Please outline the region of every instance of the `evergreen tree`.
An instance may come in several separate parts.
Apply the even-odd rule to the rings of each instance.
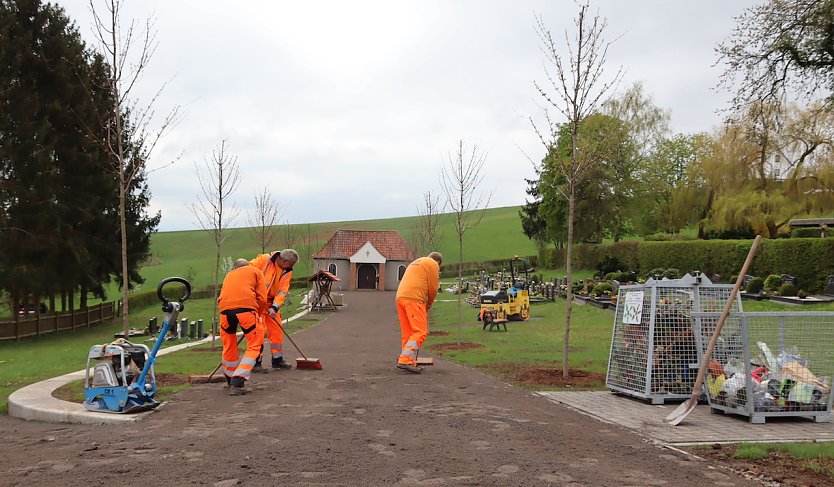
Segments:
[[[0,0],[0,114],[0,246],[0,290],[7,292],[14,310],[21,304],[47,299],[54,310],[56,296],[61,298],[62,307],[73,306],[74,294],[79,292],[83,306],[88,291],[104,299],[104,284],[121,275],[121,252],[119,244],[118,182],[111,171],[107,171],[108,155],[99,143],[112,102],[112,93],[106,88],[107,66],[102,57],[87,50],[78,33],[61,8],[34,0]],[[129,264],[129,283],[141,282],[137,266],[148,256],[151,233],[157,228],[160,215],[148,216],[145,212],[151,198],[143,172],[130,187],[127,198],[127,231],[131,257]],[[136,154],[136,162],[142,161],[142,154]]]

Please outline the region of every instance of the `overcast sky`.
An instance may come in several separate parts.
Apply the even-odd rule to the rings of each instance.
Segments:
[[[573,1],[481,0],[288,1],[144,0],[128,2],[123,11],[123,22],[155,16],[158,48],[135,94],[145,101],[168,80],[155,108],[161,115],[182,104],[184,117],[155,150],[149,167],[159,168],[182,153],[177,163],[150,173],[151,211],[162,210],[161,231],[196,229],[200,227],[188,207],[201,192],[194,170],[225,139],[241,170],[241,184],[231,200],[242,211],[233,226],[246,226],[256,193],[268,187],[272,197],[284,205],[289,223],[376,219],[416,215],[426,189],[441,194],[440,170],[460,139],[486,153],[482,192],[495,191],[489,207],[524,204],[525,179],[535,175],[527,156],[540,160],[544,150],[531,127],[530,118],[542,120],[541,101],[532,84],[545,79],[539,42],[534,27],[537,13],[560,41],[568,28],[572,37],[578,7]],[[688,133],[713,129],[719,120],[716,110],[724,107],[729,96],[714,89],[723,67],[716,65],[715,46],[730,33],[735,17],[753,2],[665,0],[591,1],[591,9],[607,19],[606,38],[615,42],[609,51],[607,69],[612,76],[621,65],[626,72],[620,90],[640,80],[657,105],[670,111],[673,131]],[[77,24],[84,40],[93,45],[92,20],[87,0],[57,1]]]

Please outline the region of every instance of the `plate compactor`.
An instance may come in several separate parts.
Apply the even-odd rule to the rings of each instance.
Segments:
[[[190,297],[191,287],[188,281],[179,277],[171,277],[161,281],[157,289],[157,294],[162,303],[162,310],[164,314],[163,324],[152,350],[145,345],[132,343],[124,338],[105,345],[95,345],[90,349],[87,359],[84,385],[85,393],[84,405],[88,410],[101,412],[122,414],[146,411],[156,408],[160,403],[155,400],[156,384],[153,366],[156,362],[156,355],[169,330],[171,323],[176,324],[178,313],[184,309],[184,302]],[[178,283],[184,286],[184,293],[175,303],[164,297],[163,288],[170,283]]]

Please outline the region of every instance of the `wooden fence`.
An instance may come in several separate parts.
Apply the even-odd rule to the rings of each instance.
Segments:
[[[112,319],[116,316],[117,302],[100,303],[100,304],[84,309],[50,314],[18,315],[14,321],[8,321],[0,322],[0,340],[6,340],[17,339],[62,331],[69,331],[99,323],[105,320]]]

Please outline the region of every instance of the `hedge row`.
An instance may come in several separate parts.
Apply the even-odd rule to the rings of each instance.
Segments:
[[[739,272],[752,243],[748,240],[700,240],[696,241],[643,242],[633,241],[599,245],[584,244],[574,247],[574,267],[584,269],[595,269],[600,260],[607,256],[616,258],[625,265],[623,270],[635,271],[641,274],[655,268],[677,268],[686,272],[697,270],[709,276],[720,274],[725,281]],[[834,274],[834,239],[806,238],[764,240],[748,274],[763,277],[773,274],[788,274],[797,278],[800,288],[815,292],[824,291],[828,276]],[[546,249],[540,257],[548,268],[564,267],[564,249]]]
[[[503,269],[508,269],[510,259],[500,259],[475,262],[467,262],[463,263],[462,275],[469,276],[477,274],[483,271],[490,273],[494,273]],[[458,264],[448,264],[441,266],[440,276],[444,278],[458,277]],[[526,262],[529,269],[538,265],[538,256],[524,256],[522,257]],[[519,269],[523,273],[524,269]]]

